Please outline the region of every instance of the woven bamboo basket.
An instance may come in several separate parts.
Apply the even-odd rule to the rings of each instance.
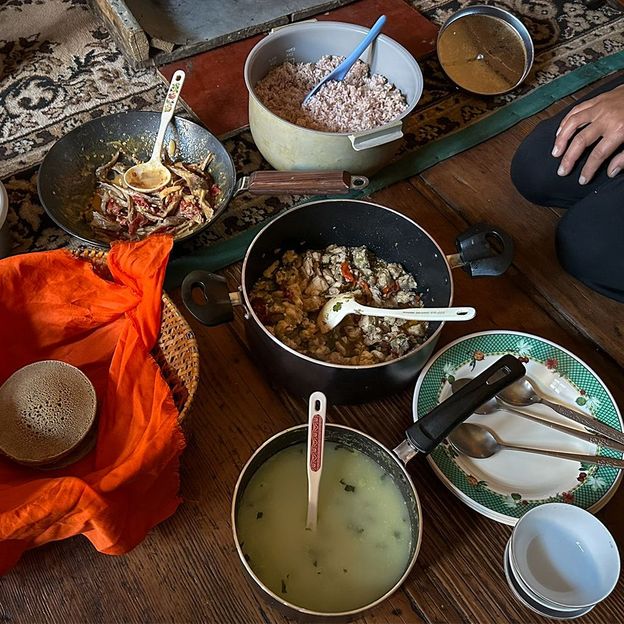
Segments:
[[[170,298],[163,291],[162,300],[162,316],[160,333],[152,354],[160,369],[165,380],[170,387],[175,404],[179,412],[178,422],[186,432],[189,424],[185,419],[191,406],[197,387],[199,376],[199,355],[196,339],[189,325]],[[97,273],[103,277],[110,279],[110,275],[106,263],[107,253],[89,248],[72,249],[73,254],[80,258],[89,260],[93,265]]]

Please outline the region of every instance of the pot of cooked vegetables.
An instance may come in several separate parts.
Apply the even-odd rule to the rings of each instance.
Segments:
[[[506,354],[478,377],[426,415],[421,415],[406,432],[405,438],[393,451],[365,433],[345,426],[327,424],[322,448],[322,472],[319,494],[316,528],[306,529],[307,497],[306,452],[307,424],[282,431],[265,442],[252,456],[242,470],[234,491],[232,506],[232,526],[237,552],[246,575],[261,594],[289,616],[305,620],[333,621],[353,619],[390,596],[405,580],[417,558],[423,533],[422,512],[417,492],[405,465],[415,454],[431,452],[454,427],[467,418],[483,401],[524,374],[524,366],[514,357]]]
[[[306,396],[315,390],[324,392],[331,403],[358,403],[382,397],[403,388],[412,381],[433,352],[444,323],[440,321],[413,321],[384,317],[349,315],[334,329],[324,333],[318,322],[320,310],[329,299],[343,293],[350,293],[362,304],[386,308],[447,307],[453,303],[453,281],[450,267],[463,266],[472,276],[499,275],[511,264],[513,242],[501,230],[482,225],[475,226],[457,239],[458,253],[447,256],[429,234],[412,220],[393,210],[367,201],[333,199],[310,202],[288,210],[265,226],[253,240],[245,255],[239,292],[231,293],[223,277],[197,270],[187,275],[182,286],[182,300],[194,316],[206,325],[215,325],[233,319],[233,305],[243,305],[250,348],[273,378],[295,394]]]

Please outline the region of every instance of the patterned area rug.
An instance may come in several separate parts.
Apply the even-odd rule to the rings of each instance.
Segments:
[[[4,0],[0,5],[0,106],[0,178],[35,165],[41,160],[52,143],[72,129],[95,117],[128,109],[151,109],[165,94],[164,86],[153,70],[132,71],[127,66],[122,55],[97,16],[91,12],[86,0]]]
[[[0,4],[1,37],[9,36],[8,40],[0,40],[0,98],[5,99],[6,105],[0,112],[0,178],[39,161],[51,143],[68,130],[95,116],[130,108],[158,109],[164,91],[152,70],[135,73],[128,69],[108,33],[90,12],[84,0],[10,0]],[[481,97],[460,91],[446,78],[434,55],[421,63],[425,79],[425,90],[416,112],[407,120],[403,154],[482,119],[511,101],[583,65],[624,49],[624,14],[608,6],[590,10],[580,1],[542,0],[498,0],[496,4],[507,8],[520,17],[530,31],[535,44],[536,56],[533,70],[523,85],[512,93],[497,97]],[[16,252],[55,248],[71,244],[71,238],[58,229],[41,210],[36,193],[36,171],[32,169],[5,179],[12,209],[8,215]],[[212,228],[189,243],[187,249],[193,249],[244,230],[277,211],[292,205],[301,198],[253,198],[242,195],[231,202],[223,218]],[[255,148],[248,131],[225,143],[241,174],[268,167]],[[442,24],[453,12],[470,3],[465,0],[412,0],[412,4],[435,23]]]

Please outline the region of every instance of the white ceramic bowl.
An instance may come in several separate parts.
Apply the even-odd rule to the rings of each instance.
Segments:
[[[3,184],[0,181],[0,259],[8,255],[10,250],[10,238],[7,220],[8,208],[8,198],[6,190]]]
[[[516,524],[510,540],[510,562],[512,570],[521,582],[541,604],[550,608],[575,610],[593,606],[606,598],[616,586],[620,572],[620,558],[615,541],[605,526],[590,513],[578,507],[562,503],[550,503],[531,509]]]
[[[509,557],[510,543],[508,542],[505,549],[504,560],[504,570],[507,582],[512,593],[519,602],[534,612],[551,619],[564,620],[574,619],[586,614],[593,609],[593,606],[587,608],[574,610],[570,609],[556,608],[544,605],[542,600],[541,600],[523,584],[513,571]]]

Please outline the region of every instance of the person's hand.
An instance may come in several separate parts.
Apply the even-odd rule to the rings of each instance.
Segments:
[[[564,118],[559,127],[552,152],[554,158],[563,155],[557,174],[564,177],[572,170],[577,160],[586,149],[593,147],[580,174],[579,184],[588,184],[600,166],[624,144],[624,84],[586,101],[574,107]],[[609,162],[607,171],[608,177],[615,177],[624,167],[624,151],[619,151]]]

